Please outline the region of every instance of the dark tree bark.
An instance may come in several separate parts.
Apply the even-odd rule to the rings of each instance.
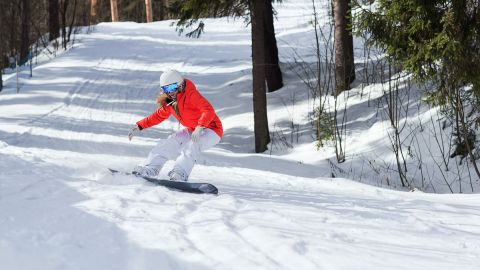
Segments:
[[[348,20],[349,0],[334,0],[334,13],[335,35],[335,39],[334,43],[335,49],[335,81],[336,79],[335,94],[337,95],[346,90],[350,90],[350,84],[353,80],[352,75],[352,71],[354,71],[353,60],[353,38],[351,35],[351,31],[348,30],[349,24],[348,26],[349,18]]]
[[[5,65],[4,61],[5,57],[4,49],[5,45],[5,39],[1,39],[0,42],[0,92],[2,91],[3,87],[3,77],[2,79],[4,65]],[[4,12],[0,12],[0,35],[4,36],[4,30],[3,26],[5,25],[4,17],[4,13],[7,10],[4,4],[5,3],[0,2],[0,9],[4,11]]]
[[[97,0],[91,0],[90,5],[90,25],[95,24],[97,24]]]
[[[159,20],[161,21],[166,19],[166,11],[165,13],[166,8],[165,3],[166,5],[165,0],[160,0],[159,3],[160,7],[159,8]]]
[[[268,88],[268,92],[272,92],[277,90],[283,87],[283,79],[279,63],[278,51],[276,39],[275,35],[273,15],[273,9],[271,0],[266,0],[265,15],[264,21],[265,21],[265,73]]]
[[[18,51],[18,46],[19,48],[18,39],[17,22],[18,14],[18,10],[20,9],[17,4],[13,3],[12,2],[10,7],[11,9],[9,21],[11,25],[10,28],[10,35],[9,39],[10,39],[9,47],[13,48],[15,55]]]
[[[352,83],[355,79],[356,78],[355,74],[354,57],[353,34],[352,14],[351,5],[351,0],[347,0],[347,15],[346,19],[347,23],[346,34],[346,42],[348,47],[347,50],[347,57],[346,64],[347,62],[346,68],[347,72],[348,72],[346,80],[348,84]]]
[[[28,55],[29,51],[30,41],[30,5],[29,0],[22,0],[22,29],[21,34],[20,55],[20,61],[21,61],[25,60]]]
[[[62,27],[61,31],[62,37],[62,46],[66,51],[67,47],[67,34],[66,30],[67,26],[66,15],[69,3],[69,0],[63,0],[62,7],[61,17]]]
[[[67,37],[67,43],[70,42],[71,38],[71,35],[74,27],[75,19],[77,15],[77,0],[74,0],[73,12],[71,16],[71,21],[69,25],[69,29]]]
[[[57,0],[50,0],[48,1],[49,21],[49,41],[56,40],[59,36],[60,27],[59,18],[59,1]]]
[[[3,42],[0,41],[0,92],[2,91],[3,87],[3,77],[2,79],[4,64],[4,57]],[[2,20],[1,13],[0,16],[0,24],[3,23]],[[0,30],[1,32],[1,28]]]
[[[252,70],[253,80],[253,100],[254,122],[255,144],[255,151],[258,153],[263,152],[267,150],[267,146],[270,141],[267,112],[266,84],[265,83],[265,38],[264,21],[266,2],[271,0],[252,0],[250,6],[252,41],[252,62],[253,66]]]

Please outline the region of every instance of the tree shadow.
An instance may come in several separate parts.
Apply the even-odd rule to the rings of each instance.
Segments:
[[[73,183],[81,183],[82,180],[72,178],[69,174],[69,170],[59,166],[45,163],[39,160],[31,161],[11,155],[0,154],[2,174],[0,176],[2,187],[0,191],[0,211],[2,215],[0,227],[2,241],[0,256],[2,260],[2,267],[6,269],[61,269],[209,269],[207,265],[182,258],[181,254],[176,254],[159,249],[146,247],[131,239],[128,232],[120,227],[121,221],[108,220],[92,213],[88,203],[93,199],[75,189]],[[9,166],[16,166],[24,169],[18,170],[2,170]],[[159,235],[164,233],[159,227],[156,231]],[[24,168],[31,168],[29,172],[25,174]]]

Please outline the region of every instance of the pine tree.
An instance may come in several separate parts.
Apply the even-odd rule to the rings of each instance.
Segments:
[[[438,89],[439,93],[435,95],[441,103],[447,102],[444,95],[450,86],[457,85],[471,84],[476,97],[480,97],[480,35],[480,10],[478,1],[474,0],[463,1],[455,0],[449,0],[417,1],[413,0],[397,1],[380,0],[377,4],[377,10],[373,12],[364,9],[358,18],[357,22],[362,31],[368,31],[376,45],[384,49],[392,60],[402,65],[405,70],[411,73],[421,81],[434,81],[438,83]]]
[[[480,3],[476,0],[434,0],[428,1],[406,0],[402,1],[378,0],[374,12],[363,8],[358,18],[357,23],[361,31],[369,31],[374,43],[385,50],[390,60],[404,68],[405,71],[411,73],[417,81],[434,83],[436,90],[430,93],[428,100],[437,105],[441,105],[448,116],[456,122],[454,134],[457,138],[457,147],[465,146],[478,176],[480,176],[480,170],[476,165],[473,153],[473,143],[471,137],[480,122]],[[469,103],[470,113],[465,111],[465,105]]]
[[[192,37],[199,37],[203,31],[205,24],[198,20],[203,17],[218,17],[227,16],[236,18],[242,17],[249,21],[250,6],[253,4],[253,0],[178,0],[172,3],[172,8],[173,14],[179,16],[179,21],[177,24],[177,28],[181,34],[186,29],[196,25],[196,28],[185,35]],[[272,0],[265,1],[264,30],[264,40],[266,53],[264,57],[266,79],[269,92],[273,92],[283,87],[283,78],[279,64],[278,49],[275,35],[274,26]]]

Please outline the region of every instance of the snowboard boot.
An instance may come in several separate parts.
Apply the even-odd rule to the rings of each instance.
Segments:
[[[185,174],[180,171],[174,170],[173,170],[169,172],[168,175],[169,176],[171,181],[184,182],[188,181],[187,180],[187,178]]]
[[[132,172],[132,174],[141,176],[146,177],[155,178],[157,177],[159,173],[159,169],[154,167],[139,165],[137,166],[136,166]]]

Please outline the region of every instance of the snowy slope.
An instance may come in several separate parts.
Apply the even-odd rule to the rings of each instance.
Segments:
[[[480,269],[480,195],[442,195],[393,191],[338,178],[325,178],[331,172],[325,159],[333,156],[328,150],[316,151],[310,130],[305,130],[294,150],[276,149],[272,154],[253,154],[250,36],[241,21],[207,20],[207,32],[201,39],[195,40],[177,36],[169,22],[158,22],[151,24],[121,23],[102,23],[90,34],[79,34],[74,48],[35,67],[33,79],[23,76],[20,94],[15,93],[15,78],[10,76],[0,97],[0,269],[16,270],[27,269],[268,269]],[[176,68],[185,73],[211,102],[224,123],[225,135],[220,144],[206,153],[192,173],[191,179],[209,181],[220,189],[219,196],[197,195],[174,192],[125,176],[111,176],[106,167],[129,170],[144,158],[157,141],[177,129],[179,125],[171,119],[154,128],[145,130],[130,143],[125,135],[132,124],[154,110],[153,98],[157,92],[159,72],[167,68]],[[306,21],[310,15],[310,1],[285,1],[279,8],[277,27],[280,48],[286,61],[289,46],[296,46],[299,52],[308,55],[310,48],[302,47],[311,36],[311,29]],[[282,90],[268,95],[271,130],[283,125],[293,116],[296,122],[304,121],[310,108],[300,80],[285,68],[286,86]],[[161,173],[164,178],[173,164],[168,163]],[[294,92],[297,103],[288,103]]]

